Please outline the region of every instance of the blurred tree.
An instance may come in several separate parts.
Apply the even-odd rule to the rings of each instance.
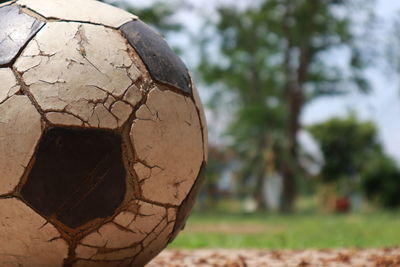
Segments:
[[[325,208],[333,209],[331,200],[338,200],[334,197],[343,197],[350,193],[361,190],[368,199],[386,208],[393,208],[400,207],[400,171],[392,159],[385,155],[379,140],[376,126],[371,122],[361,122],[352,114],[347,118],[333,118],[325,122],[319,123],[308,128],[311,133],[319,144],[325,160],[321,172],[322,181],[329,187],[324,187],[324,191],[321,199]],[[332,188],[339,188],[339,193],[338,190]]]
[[[375,125],[371,122],[362,122],[357,119],[353,113],[348,118],[333,118],[321,123],[316,124],[308,128],[309,131],[318,143],[324,158],[324,163],[320,173],[324,182],[337,182],[341,177],[349,178],[359,176],[365,167],[370,163],[371,159],[380,158],[383,153],[381,146],[378,140],[378,133]]]
[[[393,209],[394,208],[400,208],[400,171],[396,165],[393,160],[382,154],[381,156],[373,158],[368,164],[362,174],[362,187],[363,191],[368,199],[384,207]]]
[[[305,105],[318,97],[345,93],[352,88],[357,88],[366,93],[369,89],[368,82],[363,78],[362,70],[365,66],[362,50],[357,47],[356,20],[360,21],[360,17],[370,11],[368,4],[369,0],[346,1],[334,0],[264,0],[255,2],[244,8],[225,6],[219,7],[217,11],[219,18],[213,26],[212,37],[204,37],[203,44],[200,71],[206,82],[215,86],[216,90],[212,103],[222,103],[221,98],[228,96],[233,115],[228,132],[244,163],[242,176],[246,179],[250,177],[256,177],[255,189],[259,191],[265,172],[266,159],[264,155],[269,147],[274,147],[274,152],[279,155],[276,164],[284,178],[282,205],[282,211],[291,211],[296,195],[296,178],[301,172],[298,162],[299,153],[298,134],[301,128],[300,117]],[[349,56],[344,68],[333,55],[335,49],[348,52]]]
[[[147,7],[141,8],[125,1],[120,1],[98,0],[101,2],[105,2],[117,6],[126,10],[131,13],[136,15],[142,20],[146,23],[156,28],[161,34],[165,35],[170,32],[175,32],[180,31],[184,28],[182,25],[173,20],[173,17],[182,5],[182,1],[174,1],[167,3],[164,1],[156,1]]]
[[[218,184],[224,170],[227,166],[227,152],[220,149],[222,148],[216,146],[210,145],[209,148],[209,162],[207,165],[206,175],[207,179],[205,179],[204,183],[200,192],[199,197],[200,198],[199,205],[200,208],[212,208],[216,203],[219,197]]]

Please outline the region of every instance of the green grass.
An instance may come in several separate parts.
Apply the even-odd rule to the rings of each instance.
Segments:
[[[256,214],[248,215],[244,214],[196,213],[191,216],[185,229],[170,246],[170,248],[184,248],[188,249],[207,248],[247,248],[280,249],[294,249],[350,247],[366,248],[371,247],[390,247],[400,245],[400,214],[379,212],[379,213],[340,215],[308,214],[286,215]]]

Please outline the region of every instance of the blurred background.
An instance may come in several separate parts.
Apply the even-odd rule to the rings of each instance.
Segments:
[[[172,1],[127,0],[109,2],[132,12],[161,32],[170,44],[182,57],[194,76],[206,109],[209,131],[209,162],[204,185],[186,229],[170,246],[177,248],[202,248],[206,247],[291,249],[345,247],[375,247],[399,245],[400,231],[400,72],[400,2],[391,0],[252,0],[232,1],[178,0]]]

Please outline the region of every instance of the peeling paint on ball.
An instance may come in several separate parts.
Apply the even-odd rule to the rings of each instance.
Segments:
[[[0,4],[0,130],[0,212],[2,219],[0,227],[0,266],[142,266],[152,259],[173,240],[183,226],[193,205],[207,160],[207,130],[204,112],[195,87],[186,66],[174,53],[162,37],[135,16],[117,8],[92,0],[19,0]]]

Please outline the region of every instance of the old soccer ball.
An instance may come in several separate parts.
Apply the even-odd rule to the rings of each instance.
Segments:
[[[206,123],[198,94],[185,65],[172,51],[162,37],[133,15],[117,8],[92,0],[19,0],[0,4],[0,266],[142,266],[160,252],[181,230],[194,202],[206,161],[207,139]]]

